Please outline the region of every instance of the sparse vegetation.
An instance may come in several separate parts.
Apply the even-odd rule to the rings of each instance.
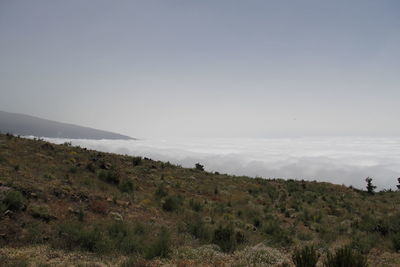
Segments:
[[[138,166],[141,164],[142,160],[142,158],[140,157],[133,157],[132,159],[132,163],[133,167]]]
[[[119,174],[118,174],[116,170],[101,170],[98,175],[99,179],[105,182],[112,184],[119,184],[120,180]]]
[[[176,211],[181,204],[181,200],[179,197],[175,196],[169,196],[167,197],[166,197],[163,204],[162,205],[163,210],[169,212]]]
[[[206,172],[203,168],[187,168],[143,158],[102,153],[68,145],[53,145],[38,139],[30,140],[0,135],[0,183],[0,256],[5,254],[5,249],[21,251],[33,245],[45,246],[56,255],[93,255],[95,262],[103,260],[113,266],[124,264],[170,264],[180,266],[202,265],[205,259],[207,266],[214,266],[221,262],[231,266],[272,266],[286,263],[301,266],[310,266],[318,260],[318,253],[309,244],[321,247],[320,265],[329,258],[331,263],[342,259],[367,258],[372,266],[381,266],[382,258],[394,266],[400,265],[400,258],[397,252],[400,248],[400,214],[397,209],[400,202],[400,191],[382,191],[369,194],[365,191],[332,184],[304,181],[239,177]],[[328,256],[325,252],[342,243],[348,244],[349,249]],[[47,260],[35,262],[38,267]],[[37,260],[28,256],[23,259]],[[10,263],[15,258],[6,258]],[[15,166],[21,166],[17,172]]]
[[[213,243],[217,245],[221,248],[222,251],[227,252],[232,252],[236,249],[236,245],[235,234],[233,227],[231,225],[227,226],[221,226],[221,225],[216,229],[214,230],[213,239]]]
[[[6,209],[13,211],[18,211],[23,210],[26,206],[26,200],[24,196],[23,196],[21,192],[14,190],[9,190],[11,191],[6,192],[3,200],[2,201],[5,208]]]
[[[316,249],[312,246],[307,246],[302,249],[298,250],[296,250],[292,258],[294,263],[296,267],[315,267],[317,264],[320,255],[317,253]]]
[[[334,254],[328,252],[326,260],[324,262],[325,267],[368,267],[367,260],[363,255],[353,251],[350,247],[346,246],[337,250],[336,250]]]
[[[123,180],[119,183],[118,187],[121,192],[130,193],[132,193],[134,190],[134,186],[133,181],[125,179],[127,180]]]
[[[170,233],[164,228],[162,228],[157,238],[154,242],[154,243],[149,246],[146,252],[145,257],[148,259],[152,259],[157,257],[162,258],[168,258],[171,252],[171,246]]]

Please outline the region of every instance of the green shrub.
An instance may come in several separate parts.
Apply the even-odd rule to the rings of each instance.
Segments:
[[[224,227],[220,225],[217,229],[214,230],[213,240],[212,242],[220,247],[223,252],[233,252],[236,248],[235,232],[232,226],[226,226]]]
[[[318,226],[318,230],[320,238],[326,242],[326,243],[330,243],[336,240],[338,236],[338,234],[335,228],[336,227],[330,227],[327,225],[323,225],[319,227]]]
[[[116,222],[108,226],[107,232],[111,240],[113,240],[116,248],[123,252],[127,254],[131,254],[135,252],[142,252],[143,248],[141,237],[143,231],[139,230],[138,232],[137,228],[122,222]]]
[[[25,225],[26,233],[26,239],[27,243],[31,244],[35,244],[42,243],[46,241],[47,241],[47,234],[43,234],[48,232],[46,231],[47,225],[40,221],[34,221],[30,222]]]
[[[181,203],[180,199],[176,196],[168,196],[165,200],[165,201],[162,205],[163,210],[169,212],[171,212],[177,210]]]
[[[121,263],[120,267],[145,267],[149,266],[145,263],[145,260],[140,258],[136,256],[132,256],[130,257]]]
[[[72,174],[76,174],[78,172],[78,168],[75,166],[69,168],[69,172]]]
[[[393,248],[395,251],[399,251],[400,249],[400,233],[395,233],[397,234],[393,234],[391,238]]]
[[[155,242],[148,247],[145,257],[148,259],[152,259],[157,257],[162,258],[168,258],[171,252],[171,244],[170,235],[168,231],[164,228],[162,228],[157,239],[156,238]]]
[[[264,228],[264,233],[268,235],[268,242],[273,245],[284,246],[288,246],[292,244],[293,240],[290,233],[285,229],[279,226],[278,222],[274,219],[273,219],[266,224]]]
[[[0,266],[15,267],[27,267],[29,266],[29,262],[28,259],[21,257],[12,257],[4,255],[0,255]]]
[[[118,187],[121,192],[130,193],[132,193],[134,190],[134,185],[132,181],[130,180],[125,180],[121,181]]]
[[[205,242],[209,242],[211,239],[211,232],[208,226],[205,224],[200,216],[196,216],[188,222],[187,225],[188,232],[195,238]]]
[[[197,212],[198,212],[202,211],[203,207],[201,203],[193,199],[192,198],[189,202],[189,205],[192,209],[193,210]]]
[[[76,211],[76,213],[75,213],[77,217],[80,222],[83,222],[85,218],[85,211],[83,207],[79,207]]]
[[[364,254],[368,254],[371,249],[372,248],[377,244],[379,243],[379,235],[376,233],[371,233],[359,232],[357,231],[356,233],[352,234],[352,239],[350,244],[351,248],[356,250]]]
[[[28,211],[31,216],[35,218],[41,219],[47,221],[49,221],[51,217],[49,213],[49,211],[47,207],[46,206],[32,205],[30,207],[29,205]]]
[[[53,241],[53,246],[60,248],[72,250],[78,248],[85,251],[100,253],[111,253],[116,251],[125,254],[139,253],[143,251],[144,237],[143,233],[141,233],[132,225],[127,224],[123,222],[111,222],[111,223],[92,225],[94,226],[86,227],[81,223],[65,223],[58,226],[57,234]]]
[[[296,250],[293,256],[292,257],[294,263],[296,267],[315,267],[318,261],[320,255],[317,253],[316,249],[312,246],[307,246],[300,250]]]
[[[100,253],[109,252],[113,249],[113,245],[110,241],[97,226],[92,229],[86,230],[81,231],[79,237],[79,245],[82,249],[86,251]]]
[[[75,223],[63,223],[57,226],[56,235],[53,240],[52,243],[54,247],[71,250],[79,246],[79,242],[81,233],[83,231],[82,226],[81,224]]]
[[[242,244],[246,241],[246,237],[244,233],[241,231],[236,231],[235,236],[235,240],[237,244]]]
[[[155,194],[156,201],[157,200],[159,200],[164,197],[168,195],[168,193],[165,189],[165,188],[164,184],[160,184],[154,194]]]
[[[347,247],[340,248],[333,254],[332,255],[329,251],[326,259],[324,262],[325,267],[367,267],[367,258],[362,255],[358,253],[353,251],[349,246],[345,246]]]
[[[63,223],[58,226],[57,236],[53,243],[56,247],[60,247],[64,249],[72,250],[78,248],[86,251],[99,253],[108,252],[112,246],[112,245],[107,242],[108,241],[103,234],[104,233],[97,228],[85,229],[82,224],[74,223]]]
[[[87,170],[93,173],[95,173],[96,169],[96,166],[91,162],[87,164],[86,167]]]
[[[133,157],[132,160],[132,164],[134,167],[140,165],[142,161],[142,158],[140,157]]]
[[[118,172],[114,170],[111,170],[107,171],[103,170],[101,171],[100,171],[98,176],[100,180],[101,180],[108,183],[113,184],[118,184],[120,180]]]
[[[0,202],[0,214],[3,214],[7,209],[7,205],[1,201]]]
[[[7,209],[14,211],[19,211],[24,209],[25,207],[26,200],[22,194],[21,192],[14,190],[9,190],[5,195],[5,199],[4,197],[3,202]]]

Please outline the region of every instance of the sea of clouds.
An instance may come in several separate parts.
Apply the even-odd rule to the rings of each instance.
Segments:
[[[131,140],[84,140],[78,139],[70,140],[64,139],[44,138],[49,141],[58,144],[70,141],[75,145],[101,151],[140,156],[169,162],[187,167],[193,167],[198,162],[204,165],[207,171],[216,171],[230,174],[269,178],[287,178],[324,181],[339,184],[351,185],[358,188],[365,188],[365,177],[373,177],[373,182],[380,189],[396,188],[397,180],[400,175],[400,137],[307,137],[303,138],[233,139],[171,139],[159,140],[155,139]]]

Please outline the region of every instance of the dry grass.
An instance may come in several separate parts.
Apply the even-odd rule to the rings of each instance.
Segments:
[[[12,211],[4,215],[8,207],[0,205],[0,237],[1,255],[18,258],[26,257],[29,262],[52,262],[46,255],[60,255],[53,260],[59,260],[61,264],[74,264],[93,261],[117,265],[132,256],[120,251],[114,251],[104,254],[89,254],[82,249],[56,250],[50,247],[57,233],[57,228],[61,222],[77,222],[87,226],[110,223],[119,215],[125,223],[133,225],[141,222],[146,236],[143,246],[150,246],[157,238],[157,234],[163,226],[170,231],[172,252],[167,259],[142,260],[147,264],[173,264],[170,266],[231,266],[244,266],[260,257],[264,263],[258,265],[266,264],[269,253],[281,259],[275,265],[287,260],[295,248],[310,244],[318,245],[323,253],[330,249],[349,244],[367,254],[372,266],[394,266],[399,263],[400,257],[393,248],[391,239],[394,233],[400,230],[399,192],[384,192],[371,195],[342,186],[326,183],[261,179],[208,173],[200,170],[183,168],[167,163],[133,157],[104,153],[63,145],[54,145],[38,140],[31,140],[0,135],[0,200],[3,196],[1,190],[11,190],[20,192],[26,200],[26,207],[18,211]],[[210,237],[219,226],[232,226],[235,232],[244,234],[245,242],[235,244],[236,251],[231,254],[223,254],[211,244],[212,239],[196,239],[189,230],[196,217],[201,217],[205,228]],[[134,257],[143,258],[145,254],[139,254]],[[158,193],[161,187],[164,193]]]

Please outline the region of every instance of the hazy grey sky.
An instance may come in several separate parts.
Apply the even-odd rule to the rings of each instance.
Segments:
[[[181,136],[258,137],[288,135],[400,135],[400,1],[396,0],[274,1],[241,1],[229,0],[195,1],[185,0],[101,1],[97,0],[39,1],[0,0],[0,110],[24,113],[61,121],[110,130],[137,137]]]

